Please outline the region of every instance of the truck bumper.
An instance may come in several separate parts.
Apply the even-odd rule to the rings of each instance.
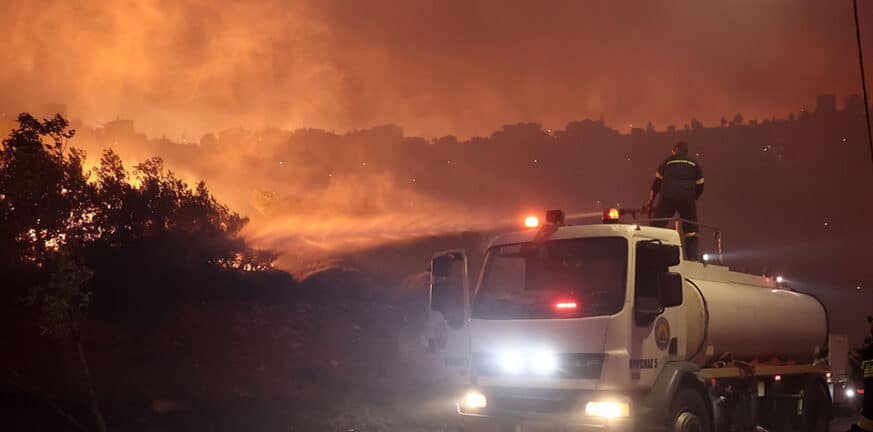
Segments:
[[[484,413],[465,412],[458,404],[457,409],[459,414],[465,417],[467,422],[476,423],[522,424],[528,426],[547,428],[553,427],[570,428],[574,431],[622,432],[635,430],[633,420],[629,418],[604,419],[596,418],[587,418],[583,415],[559,414],[523,413],[503,411]]]
[[[490,402],[485,408],[471,409],[467,408],[461,403],[456,404],[456,411],[469,422],[509,424],[521,424],[536,427],[550,427],[569,428],[574,431],[586,431],[617,432],[650,429],[644,426],[644,411],[634,410],[637,405],[628,397],[614,394],[604,395],[589,391],[563,392],[560,399],[553,394],[548,395],[549,399],[540,399],[522,389],[483,389],[482,392]],[[629,416],[610,418],[585,415],[586,402],[605,398],[629,400],[631,407]],[[520,395],[513,400],[509,395]]]

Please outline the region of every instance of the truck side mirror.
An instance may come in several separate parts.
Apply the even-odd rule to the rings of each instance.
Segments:
[[[680,260],[680,247],[675,245],[664,244],[656,240],[649,240],[640,243],[640,253],[645,253],[651,259],[651,263],[657,267],[664,268],[675,266],[679,264]]]
[[[454,328],[458,328],[463,326],[464,318],[464,309],[463,300],[454,293],[455,289],[450,282],[444,280],[436,281],[432,284],[431,305],[431,310],[441,312],[450,326]]]
[[[432,259],[430,265],[429,310],[441,312],[448,324],[455,329],[464,326],[467,284],[466,255],[462,252],[451,251],[435,255]]]
[[[665,308],[681,305],[683,301],[682,278],[680,274],[672,272],[667,272],[658,274],[658,298],[660,306]]]
[[[680,258],[680,250],[679,246],[664,244],[657,240],[642,240],[637,245],[637,254],[635,292],[635,320],[637,325],[644,326],[648,325],[667,308],[682,304],[682,276],[677,273],[669,272],[669,267],[678,265]]]
[[[679,246],[674,245],[660,244],[658,250],[658,257],[660,262],[662,266],[666,267],[670,267],[678,265],[680,261],[680,250]]]

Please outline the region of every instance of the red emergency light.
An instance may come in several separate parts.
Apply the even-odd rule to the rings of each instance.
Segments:
[[[535,228],[539,227],[540,223],[539,218],[536,216],[527,216],[524,220],[524,226],[528,228]]]
[[[619,209],[615,208],[610,208],[608,209],[604,209],[602,215],[602,222],[605,224],[613,224],[618,222],[620,217],[620,213]]]
[[[574,301],[560,301],[562,302],[557,302],[555,305],[555,309],[559,310],[560,311],[569,311],[576,310],[578,306],[576,302]]]

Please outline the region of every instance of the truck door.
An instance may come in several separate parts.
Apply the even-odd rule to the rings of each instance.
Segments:
[[[650,385],[655,379],[663,366],[670,361],[683,360],[686,349],[686,324],[682,309],[682,283],[681,275],[671,272],[679,262],[679,247],[665,245],[646,239],[639,239],[635,246],[634,293],[634,315],[629,348],[630,362],[630,377],[632,382],[642,386]],[[672,259],[664,259],[668,255],[672,255]]]
[[[435,378],[448,380],[455,383],[466,383],[469,375],[468,367],[469,355],[469,328],[468,323],[470,315],[469,288],[467,258],[464,250],[451,250],[435,254],[430,263],[430,277],[428,293],[428,314],[426,334],[427,349],[435,356]]]

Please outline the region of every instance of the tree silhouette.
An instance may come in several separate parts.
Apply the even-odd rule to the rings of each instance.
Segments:
[[[84,153],[67,145],[74,134],[62,116],[40,121],[28,114],[20,114],[18,127],[3,141],[0,154],[0,280],[4,281],[2,294],[9,299],[18,297],[39,312],[39,326],[43,334],[67,341],[74,347],[89,395],[90,407],[98,430],[106,431],[81,334],[89,318],[101,317],[120,321],[159,317],[159,312],[187,299],[216,297],[214,290],[238,284],[240,272],[270,270],[276,254],[249,248],[239,233],[248,221],[214,199],[204,181],[199,182],[193,190],[166,168],[161,158],[151,158],[135,166],[131,176],[116,153],[105,149],[98,165],[91,173],[83,173]]]
[[[46,254],[74,236],[82,237],[89,228],[82,219],[93,192],[82,171],[83,153],[75,149],[66,149],[66,141],[74,135],[74,131],[67,129],[67,121],[59,116],[43,121],[38,120],[28,114],[22,114],[18,117],[19,125],[3,142],[0,152],[0,219],[0,254],[10,254],[2,257],[4,264],[14,266],[24,262],[38,267],[44,264],[47,258]]]
[[[76,133],[68,128],[68,122],[59,115],[41,122],[28,114],[18,116],[19,126],[4,140],[0,155],[0,188],[3,192],[0,214],[3,248],[11,252],[10,263],[16,263],[5,269],[3,276],[13,273],[24,274],[26,282],[27,293],[23,298],[27,304],[37,307],[40,313],[40,325],[43,334],[69,341],[75,346],[89,395],[90,405],[98,430],[105,431],[106,427],[94,389],[87,357],[82,346],[80,329],[86,317],[92,291],[86,283],[92,276],[91,270],[83,264],[77,255],[84,242],[94,237],[88,216],[95,190],[87,182],[82,170],[83,152],[66,148],[67,140]]]
[[[75,348],[89,397],[89,404],[98,431],[105,432],[107,428],[95,389],[88,358],[82,343],[81,330],[83,323],[87,318],[92,291],[86,284],[93,276],[93,272],[70,253],[69,248],[63,248],[60,252],[50,254],[46,267],[51,279],[46,283],[32,286],[25,300],[27,304],[38,306],[41,313],[40,326],[44,335],[51,336],[70,341]]]

